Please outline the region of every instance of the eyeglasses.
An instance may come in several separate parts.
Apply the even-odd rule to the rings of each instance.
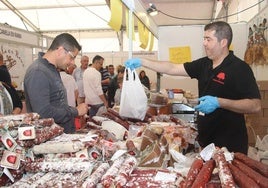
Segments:
[[[73,60],[77,57],[74,55],[73,54],[73,53],[65,48],[66,47],[63,47],[66,52],[70,55],[72,60]]]

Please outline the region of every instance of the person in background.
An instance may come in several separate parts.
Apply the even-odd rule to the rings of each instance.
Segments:
[[[89,61],[89,57],[85,55],[83,55],[80,60],[81,66],[76,68],[73,72],[73,76],[77,84],[78,88],[79,95],[77,100],[77,104],[84,103],[85,101],[85,97],[83,85],[83,75],[84,71],[88,68]]]
[[[141,70],[139,74],[139,78],[142,84],[149,90],[150,90],[150,82],[149,78],[146,74],[144,70]]]
[[[7,115],[11,114],[13,110],[13,106],[11,97],[9,93],[3,85],[1,81],[0,83],[0,116]]]
[[[118,88],[116,90],[114,98],[114,104],[115,106],[119,106],[120,104],[121,96],[121,92],[123,83],[124,71],[122,74],[118,74],[117,81]]]
[[[22,110],[23,106],[22,102],[18,94],[16,89],[14,88],[12,84],[7,83],[3,82],[0,81],[3,87],[4,86],[5,88],[8,92],[11,98],[12,102],[12,110],[11,114],[20,114]]]
[[[68,74],[72,75],[74,70],[77,68],[76,64],[70,64],[67,68],[65,72]]]
[[[197,120],[198,136],[197,140],[202,148],[212,143],[219,147],[225,147],[232,152],[241,152],[247,155],[248,145],[248,139],[247,130],[244,117],[244,113],[258,113],[261,109],[261,103],[259,90],[252,70],[249,65],[234,55],[233,51],[229,51],[229,47],[232,41],[233,36],[231,27],[228,23],[221,21],[217,21],[207,24],[204,28],[204,37],[203,44],[207,56],[196,60],[192,62],[187,62],[183,64],[175,64],[165,61],[155,61],[147,59],[130,59],[125,63],[128,68],[134,69],[143,66],[158,72],[176,76],[189,76],[198,80],[199,100],[199,104],[195,108],[199,113]]]
[[[101,74],[102,78],[101,82],[102,86],[102,89],[105,96],[107,99],[106,93],[107,93],[110,81],[110,78],[109,73],[107,69],[108,68],[103,68],[104,58],[98,55],[94,57],[97,57],[101,60],[99,60],[102,65],[101,69],[99,70]]]
[[[103,59],[101,56],[97,55],[93,58],[92,63],[92,64],[84,73],[83,80],[85,96],[85,101],[90,107],[89,112],[89,116],[92,117],[96,115],[99,109],[100,108],[104,106],[107,108],[108,107],[108,103],[105,96],[103,92],[101,81],[101,75],[100,70],[103,65]]]
[[[11,80],[11,76],[7,67],[4,62],[3,56],[0,52],[0,79],[1,85],[5,87],[6,91],[8,91],[9,94],[12,100],[12,110],[11,114],[20,114],[22,110],[23,107],[22,102],[18,94],[16,89],[14,87]]]
[[[72,75],[68,74],[67,73],[68,67],[73,67],[73,63],[66,68],[66,70],[60,70],[60,75],[64,86],[66,90],[67,96],[67,100],[69,105],[75,107],[76,107],[76,101],[78,97],[78,87]]]
[[[108,71],[110,79],[110,80],[114,78],[116,75],[114,71],[114,67],[111,63],[109,66],[108,64]]]
[[[115,100],[115,95],[116,91],[119,87],[118,82],[118,77],[123,77],[125,69],[125,67],[121,65],[118,65],[117,68],[117,73],[115,77],[110,80],[110,84],[109,85],[107,94],[108,98],[108,103],[110,108],[112,108],[114,106]]]
[[[85,115],[89,109],[85,103],[81,103],[76,107],[69,106],[67,100],[67,95],[62,81],[59,73],[56,69],[61,69],[65,70],[69,64],[73,63],[77,55],[81,49],[81,47],[75,38],[71,35],[67,33],[62,33],[55,37],[51,45],[46,53],[39,52],[38,57],[28,68],[25,75],[24,80],[24,89],[26,102],[27,112],[35,112],[39,114],[41,118],[53,118],[55,122],[64,128],[64,133],[75,133],[74,118],[76,117]]]
[[[0,81],[4,82],[10,85],[12,84],[11,80],[11,76],[7,67],[5,63],[4,62],[3,54],[0,53]]]

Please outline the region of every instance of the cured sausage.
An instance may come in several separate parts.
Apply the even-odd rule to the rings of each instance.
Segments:
[[[219,171],[219,176],[221,183],[222,188],[231,188],[231,187],[235,188],[235,184],[233,178],[233,177],[230,170],[228,166],[228,163],[225,158],[224,154],[222,150],[218,150],[214,155],[213,157],[216,163],[216,165]]]
[[[126,158],[119,170],[118,174],[115,178],[115,181],[116,187],[122,187],[127,183],[128,179],[128,177],[137,165],[138,162],[136,158],[132,156],[131,156],[127,158]]]
[[[185,182],[185,186],[182,186],[186,188],[190,188],[195,180],[203,165],[203,160],[199,158],[198,158],[194,160],[187,174]]]
[[[253,179],[259,186],[260,184],[260,187],[268,187],[268,178],[267,178],[263,176],[259,173],[248,166],[242,162],[238,160],[234,159],[232,162],[233,165],[237,167],[249,177]]]
[[[203,166],[197,176],[192,186],[192,188],[205,188],[207,182],[210,180],[211,176],[212,173],[215,167],[215,161],[213,160],[208,160],[210,161],[206,161],[203,165]]]
[[[82,186],[84,188],[91,188],[96,187],[97,183],[101,180],[101,178],[109,168],[110,167],[108,163],[102,163],[85,181]]]
[[[268,178],[268,165],[265,164],[258,161],[252,159],[246,155],[242,153],[237,152],[234,154],[234,158],[239,160],[243,162],[245,164],[251,168],[255,170],[263,175]]]
[[[124,161],[124,157],[121,157],[114,161],[114,163],[112,165],[102,177],[101,180],[101,184],[102,184],[104,188],[108,188],[113,186],[114,182],[114,178],[115,178],[121,166]]]
[[[235,166],[231,164],[228,164],[228,166],[230,169],[236,183],[239,187],[244,188],[259,188],[259,185],[253,180],[244,173],[238,168]]]

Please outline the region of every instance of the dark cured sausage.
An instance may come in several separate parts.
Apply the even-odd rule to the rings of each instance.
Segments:
[[[255,170],[263,175],[268,178],[268,165],[265,164],[258,161],[254,160],[246,155],[242,153],[237,152],[234,154],[234,158],[239,160],[243,162],[245,164],[251,168]]]
[[[210,180],[211,176],[212,173],[215,167],[215,161],[213,160],[208,160],[210,161],[206,161],[198,174],[192,186],[192,188],[205,188],[207,182]]]
[[[185,186],[182,187],[186,188],[190,188],[195,180],[203,165],[203,160],[198,158],[194,160],[188,172],[185,182]]]
[[[253,180],[240,170],[240,169],[235,166],[231,164],[228,164],[229,167],[236,183],[239,187],[244,188],[259,188],[259,185]]]
[[[268,186],[268,178],[267,178],[263,176],[259,173],[248,166],[242,162],[238,160],[234,159],[232,163],[234,165],[237,167],[248,176],[254,180],[259,186],[260,184],[260,187],[265,187],[267,188]]]

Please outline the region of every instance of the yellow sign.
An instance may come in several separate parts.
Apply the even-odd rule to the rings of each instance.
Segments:
[[[175,47],[169,48],[169,60],[172,62],[177,64],[182,63],[193,61],[191,59],[191,51],[189,46],[185,46],[187,47]]]
[[[110,22],[108,24],[111,28],[118,32],[119,31],[120,31],[122,23],[122,14],[123,6],[121,1],[119,0],[111,0],[110,4],[111,8],[111,15]]]

